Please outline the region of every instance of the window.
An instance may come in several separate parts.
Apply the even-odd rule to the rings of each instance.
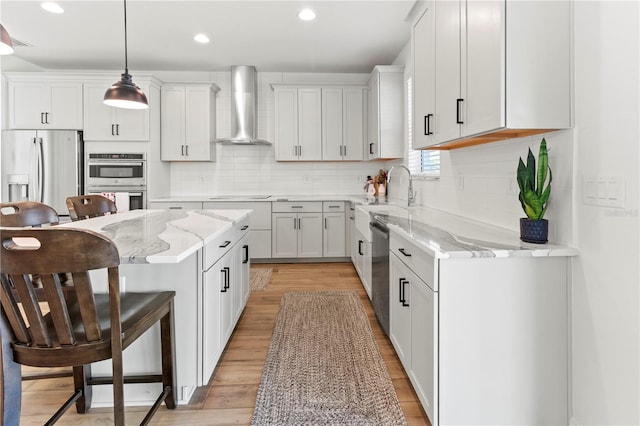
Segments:
[[[408,166],[413,175],[428,177],[439,177],[440,171],[440,151],[422,150],[416,150],[412,149],[413,141],[413,112],[412,89],[412,80],[410,76],[407,80],[407,123],[408,151]]]

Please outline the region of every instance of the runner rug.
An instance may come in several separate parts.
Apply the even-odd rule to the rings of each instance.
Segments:
[[[364,308],[356,292],[350,291],[325,291],[321,292],[290,292],[283,295],[260,384],[252,422],[254,426],[273,425],[405,425],[406,422],[391,380],[377,345]]]
[[[261,291],[265,290],[270,281],[272,274],[273,268],[250,268],[250,291]]]

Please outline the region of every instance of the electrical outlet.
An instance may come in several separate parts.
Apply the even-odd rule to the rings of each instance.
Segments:
[[[513,195],[518,194],[519,190],[515,173],[508,173],[507,176],[506,193],[509,195]]]
[[[459,191],[463,191],[464,189],[464,176],[462,175],[458,175],[456,178],[456,189]]]

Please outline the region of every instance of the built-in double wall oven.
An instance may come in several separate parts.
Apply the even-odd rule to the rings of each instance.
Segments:
[[[103,194],[112,197],[126,197],[127,201],[120,204],[127,204],[127,209],[145,209],[147,204],[146,194],[147,190],[147,172],[146,155],[142,153],[88,153],[86,157],[85,194]]]

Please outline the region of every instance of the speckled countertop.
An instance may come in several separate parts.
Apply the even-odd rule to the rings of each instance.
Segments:
[[[210,241],[232,228],[234,224],[249,216],[251,210],[133,210],[131,211],[58,225],[73,228],[88,229],[104,235],[113,240],[119,251],[122,263],[179,263]]]

